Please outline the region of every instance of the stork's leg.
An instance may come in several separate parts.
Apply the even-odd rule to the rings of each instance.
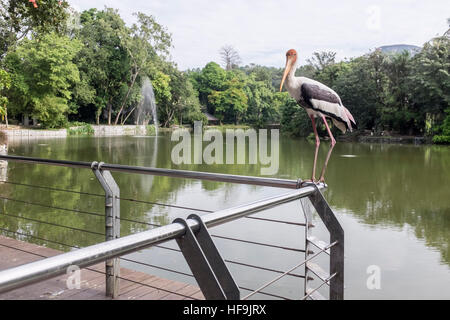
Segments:
[[[311,119],[314,132],[316,141],[315,147],[315,151],[313,167],[312,173],[311,182],[315,182],[315,175],[318,152],[320,144],[320,139],[317,132],[314,116],[312,114],[310,117]]]
[[[320,178],[319,177],[319,182],[325,182],[324,177],[327,166],[329,160],[334,147],[334,144],[331,144],[323,167]]]
[[[331,139],[331,143],[329,151],[328,151],[326,159],[322,170],[321,175],[319,179],[319,182],[324,182],[324,177],[328,162],[331,156],[332,151],[336,143],[336,142],[332,134],[327,122],[326,118],[323,115],[322,118],[324,122],[329,135]]]
[[[335,143],[336,145],[336,140],[334,138],[333,134],[332,134],[327,122],[326,118],[322,114],[322,118],[325,125],[330,138],[331,139],[331,143],[334,148]]]

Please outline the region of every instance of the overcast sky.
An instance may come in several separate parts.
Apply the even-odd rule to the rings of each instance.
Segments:
[[[119,9],[120,15],[129,24],[135,21],[131,13],[139,11],[155,16],[156,20],[171,32],[173,41],[172,58],[182,70],[189,68],[202,67],[211,60],[220,63],[219,49],[226,44],[234,46],[240,54],[243,64],[253,63],[270,66],[283,67],[285,62],[285,52],[292,47],[299,52],[301,65],[316,51],[335,51],[339,60],[361,55],[379,46],[395,44],[410,44],[420,46],[434,36],[443,34],[448,29],[447,20],[450,16],[450,0],[375,0],[371,1],[343,0],[339,1],[325,0],[318,1],[292,0],[119,0],[69,0],[70,4],[79,11],[95,7],[102,9],[106,6]]]

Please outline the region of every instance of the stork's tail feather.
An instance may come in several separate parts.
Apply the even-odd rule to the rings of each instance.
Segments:
[[[345,113],[350,121],[351,125],[350,127],[349,125],[349,129],[352,133],[352,129],[357,129],[356,121],[355,121],[353,116],[352,115],[346,107],[342,106],[344,109]]]

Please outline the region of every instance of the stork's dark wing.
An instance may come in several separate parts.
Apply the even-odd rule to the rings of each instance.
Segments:
[[[334,103],[341,105],[341,102],[339,97],[331,91],[321,88],[317,85],[313,84],[304,83],[301,88],[302,92],[302,95],[307,103],[312,107],[310,108],[314,108],[316,107],[312,104],[312,100],[325,101],[325,102]]]
[[[332,119],[336,126],[344,132],[348,129],[352,130],[352,126],[356,127],[353,118],[347,109],[343,106],[339,96],[330,89],[321,87],[317,84],[303,83],[301,87],[301,94],[303,99],[308,106],[310,108]]]

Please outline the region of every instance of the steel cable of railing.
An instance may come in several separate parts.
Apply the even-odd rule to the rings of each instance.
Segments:
[[[0,196],[1,199],[19,202],[27,204],[49,208],[77,213],[81,213],[103,217],[105,216],[102,214],[79,210],[51,206],[22,200],[14,199]],[[48,190],[66,192],[103,197],[104,195],[83,192],[79,191],[55,188],[50,187],[33,185],[14,182],[6,181],[0,181],[0,182],[29,187],[40,188]],[[279,246],[241,239],[216,235],[212,234],[213,237],[246,243],[293,251],[304,252],[304,250]],[[119,198],[123,200],[165,206],[181,209],[191,210],[210,213],[213,211],[207,210],[183,206],[179,206],[159,203],[140,200],[127,198]],[[305,224],[279,220],[250,216],[245,217],[245,218],[271,222],[283,223],[288,224],[301,226],[305,226]],[[119,220],[133,223],[137,223],[155,227],[159,227],[162,225],[137,220],[120,217]]]
[[[23,219],[36,222],[70,229],[75,231],[79,231],[104,236],[104,234],[87,230],[80,229],[53,223],[45,222],[40,220],[24,217],[12,215],[7,214],[3,213],[4,216],[7,216],[20,219]],[[251,241],[233,238],[215,235],[211,235],[218,238],[229,240],[232,240],[242,242],[264,246],[300,252],[305,252],[301,249],[290,248],[267,244]],[[282,273],[282,271],[274,269],[263,267],[241,262],[230,260],[224,260],[229,263],[243,266],[276,273]],[[168,250],[176,251],[182,253],[179,249],[172,248],[159,245],[154,246],[156,247]],[[179,273],[175,270],[165,268],[153,265],[148,265],[152,267],[169,271],[176,273]],[[289,276],[298,277],[304,277],[303,275],[293,274],[289,274]],[[145,265],[145,263],[140,262],[127,259],[126,260],[140,264]],[[40,240],[47,241],[51,240],[42,239]],[[60,245],[64,245],[66,244],[56,243]],[[2,229],[5,231],[12,232],[8,230]],[[78,247],[71,246],[75,248],[80,248]],[[28,235],[32,237],[34,236]]]
[[[283,273],[283,271],[266,267],[263,267],[250,264],[237,261],[230,260],[228,259],[224,259],[224,262],[228,263],[242,266],[270,272],[277,273]],[[154,267],[160,269],[164,269],[164,268],[147,264],[139,261],[122,258],[120,259],[122,259],[139,264],[146,265],[150,267]],[[304,278],[304,275],[302,275],[294,273],[289,273],[288,276],[296,277],[300,278]],[[164,249],[172,250],[178,252],[182,252],[179,250],[175,249],[166,247],[156,246],[154,246]],[[177,273],[177,270],[173,272]],[[170,271],[172,270],[167,270]]]
[[[286,271],[282,274],[264,284],[254,291],[243,298],[242,300],[245,300],[257,293],[261,290],[267,287],[275,282],[279,280],[296,269],[305,264],[333,246],[337,244],[337,240],[327,246],[316,253],[312,255],[300,263],[298,264]]]
[[[240,262],[226,259],[223,261],[232,264],[234,264],[243,266],[260,270],[265,271],[273,272],[274,273],[284,273],[284,271],[279,270],[270,268],[257,266],[250,264]],[[294,273],[288,273],[287,276],[290,276],[300,278],[305,278],[305,276],[303,275],[298,274]]]
[[[0,183],[5,183],[15,185],[30,187],[35,188],[39,188],[54,191],[73,193],[98,197],[105,197],[105,194],[100,194],[90,193],[72,190],[63,189],[44,186],[40,186],[20,183],[1,180],[0,179]],[[163,206],[192,211],[210,213],[214,211],[202,209],[183,206],[174,205],[156,202],[149,201],[130,198],[122,197],[118,197],[118,199],[126,201],[142,203],[147,204]]]
[[[7,230],[9,229],[0,228],[0,231],[2,231],[15,234],[21,236],[23,236],[46,242],[56,244],[62,246],[64,246],[75,249],[79,249],[82,247],[71,245],[70,245],[52,240],[50,240],[32,235],[26,233],[22,233],[17,231]]]
[[[249,216],[244,218],[251,219],[265,221],[277,223],[281,223],[284,224],[300,226],[304,227],[307,225],[304,223],[300,223],[288,221],[280,220],[271,219],[267,218],[256,217],[252,216]]]
[[[7,214],[8,213],[0,213],[0,216],[4,216],[31,221],[38,223],[43,224],[69,229],[75,231],[89,233],[89,234],[105,236],[105,234],[103,233],[88,230],[76,228],[68,226],[44,221],[36,219],[25,217]]]
[[[141,265],[158,269],[166,271],[175,273],[186,276],[193,277],[195,277],[191,274],[180,271],[175,270],[168,268],[154,265],[139,261],[133,260],[126,258],[121,257],[120,259],[126,261]]]
[[[182,272],[175,270],[146,263],[125,258],[121,258],[123,260],[142,265],[183,275],[193,277],[193,275]],[[283,273],[283,271],[265,267],[262,267],[246,263],[225,259],[224,261],[228,263],[247,267],[254,268],[260,270],[267,271],[275,273]],[[42,238],[37,237],[32,235],[20,233],[1,228],[0,230],[34,238],[39,240],[73,248],[79,249],[81,247],[66,244]],[[2,215],[10,216],[16,218],[21,218],[41,223],[44,223],[61,227],[67,227],[65,226],[43,222],[38,220],[21,217],[5,214]],[[181,250],[160,245],[156,245],[156,247],[181,253]],[[293,273],[290,273],[286,275],[296,277],[303,278],[305,276]],[[78,231],[84,231],[89,233],[89,231],[73,228],[68,227],[70,229]],[[267,294],[266,292],[261,294]]]
[[[300,252],[304,253],[306,251],[303,249],[301,249],[289,247],[270,244],[259,242],[248,240],[230,237],[223,236],[215,234],[211,234],[211,237],[213,237],[221,239],[235,241],[240,242],[257,245],[269,247],[274,248],[291,251]],[[116,219],[134,223],[139,223],[155,227],[161,227],[162,225],[145,222],[133,220],[132,219],[120,218],[116,218]]]
[[[228,263],[247,267],[257,269],[264,271],[267,271],[275,273],[283,273],[284,271],[279,270],[271,268],[258,266],[250,264],[232,260],[226,259],[224,259],[224,262]],[[173,248],[163,246],[159,245],[154,246],[156,247],[182,253],[181,252],[181,250]],[[306,276],[294,273],[289,273],[288,276],[296,277],[300,278],[304,278]],[[138,263],[140,262],[134,261],[132,261]]]
[[[194,278],[194,275],[188,273],[180,272],[182,271],[177,271],[170,269],[149,264],[134,260],[132,260],[125,258],[121,257],[120,259],[123,260],[142,265],[167,271],[176,273],[182,275]],[[289,300],[288,298],[284,297],[274,294],[262,291],[258,293],[265,295],[284,299]],[[241,289],[249,291],[253,290],[248,288],[242,287],[238,287]],[[268,270],[271,271],[273,270]],[[272,271],[275,272],[277,271]]]
[[[223,259],[225,260],[223,261],[231,264],[234,264],[243,266],[262,270],[264,271],[268,271],[276,273],[283,273],[283,271],[278,270],[265,267],[262,267],[254,265],[236,261],[231,260],[227,259]],[[174,248],[167,247],[159,245],[155,245],[155,247],[170,250],[181,253],[181,250]],[[293,273],[289,273],[288,275],[290,276],[304,278],[304,275],[301,275]]]
[[[10,201],[17,202],[29,205],[38,206],[46,208],[60,210],[70,212],[70,213],[85,214],[91,215],[104,218],[105,216],[104,214],[100,214],[98,213],[81,210],[71,209],[59,207],[52,206],[28,201],[16,199],[0,196],[0,199]],[[117,218],[117,219],[129,222],[152,226],[157,227],[162,226],[160,225],[131,219],[123,218]]]
[[[89,233],[96,235],[100,235],[104,236],[104,234],[102,233],[90,231],[53,223],[46,222],[41,220],[7,214],[3,213],[4,216],[8,216],[10,217],[32,221],[39,223],[51,225],[59,227],[67,228],[72,230],[77,231]],[[300,249],[284,247],[275,245],[268,244],[252,241],[216,235],[211,236],[222,239],[230,240],[252,244],[281,249],[300,252],[304,252],[304,250]],[[275,272],[280,273],[281,271],[273,269],[268,268],[260,267],[253,265],[235,261],[227,260],[227,262],[244,266],[255,268],[262,270]],[[62,209],[66,210],[71,211],[71,209],[61,208],[49,206],[8,198],[0,197],[0,199],[4,199],[14,201],[24,202],[28,204],[48,207],[56,209]],[[130,219],[121,219],[131,222],[143,223],[149,225],[156,227],[162,226],[160,225],[137,221]],[[159,248],[181,252],[180,250],[162,246],[157,245]],[[71,212],[84,213],[84,211],[74,210]],[[301,275],[290,274],[294,276],[300,277]],[[97,214],[94,215],[99,215],[103,217],[103,215]]]
[[[15,182],[10,181],[0,180],[0,183],[3,183],[15,185],[28,187],[42,189],[53,191],[65,192],[70,193],[74,193],[82,195],[87,195],[99,197],[103,197],[106,196],[101,194],[89,193],[80,191],[64,189],[57,188],[45,186],[41,186],[28,184]]]
[[[260,294],[261,294],[284,300],[293,300],[291,299],[286,297],[271,293],[263,292],[265,291],[261,291],[257,293]],[[253,289],[240,286],[238,288],[243,290],[252,292],[255,290]]]
[[[300,252],[304,253],[305,251],[306,250],[296,248],[281,246],[270,244],[259,242],[241,239],[223,236],[219,235],[211,234],[211,237],[213,237],[228,240],[236,241],[245,243],[258,245],[263,246],[280,249],[291,251]]]
[[[75,213],[86,214],[95,216],[104,217],[104,214],[100,214],[98,213],[80,210],[72,209],[65,208],[52,206],[38,203],[31,202],[23,200],[16,199],[0,196],[0,199],[5,200],[22,203],[29,205],[38,206],[53,209]]]
[[[153,205],[164,206],[179,209],[208,213],[212,213],[214,211],[210,210],[184,206],[174,205],[137,199],[131,198],[122,197],[118,197],[118,199],[126,201],[148,204]],[[54,191],[73,193],[82,195],[86,195],[100,197],[105,197],[105,195],[85,192],[79,191],[56,188],[44,186],[40,186],[2,180],[0,180],[0,183],[4,183],[9,184],[29,187],[38,188]],[[301,226],[305,226],[305,223],[299,223],[288,221],[279,220],[257,217],[252,216],[252,217],[247,216],[246,219],[252,219],[271,222],[287,224]],[[131,221],[133,222],[147,224],[147,223],[139,221]],[[156,226],[158,225],[150,224]]]
[[[215,234],[211,234],[211,237],[213,237],[221,239],[235,241],[240,242],[257,245],[269,247],[274,248],[291,251],[299,252],[303,253],[306,251],[303,249],[301,249],[289,247],[270,244],[259,242],[248,240],[224,236]],[[137,221],[129,219],[119,218],[115,218],[117,219],[124,220],[124,221],[140,223],[148,225],[155,227],[161,227],[162,225],[155,224],[144,222]]]

